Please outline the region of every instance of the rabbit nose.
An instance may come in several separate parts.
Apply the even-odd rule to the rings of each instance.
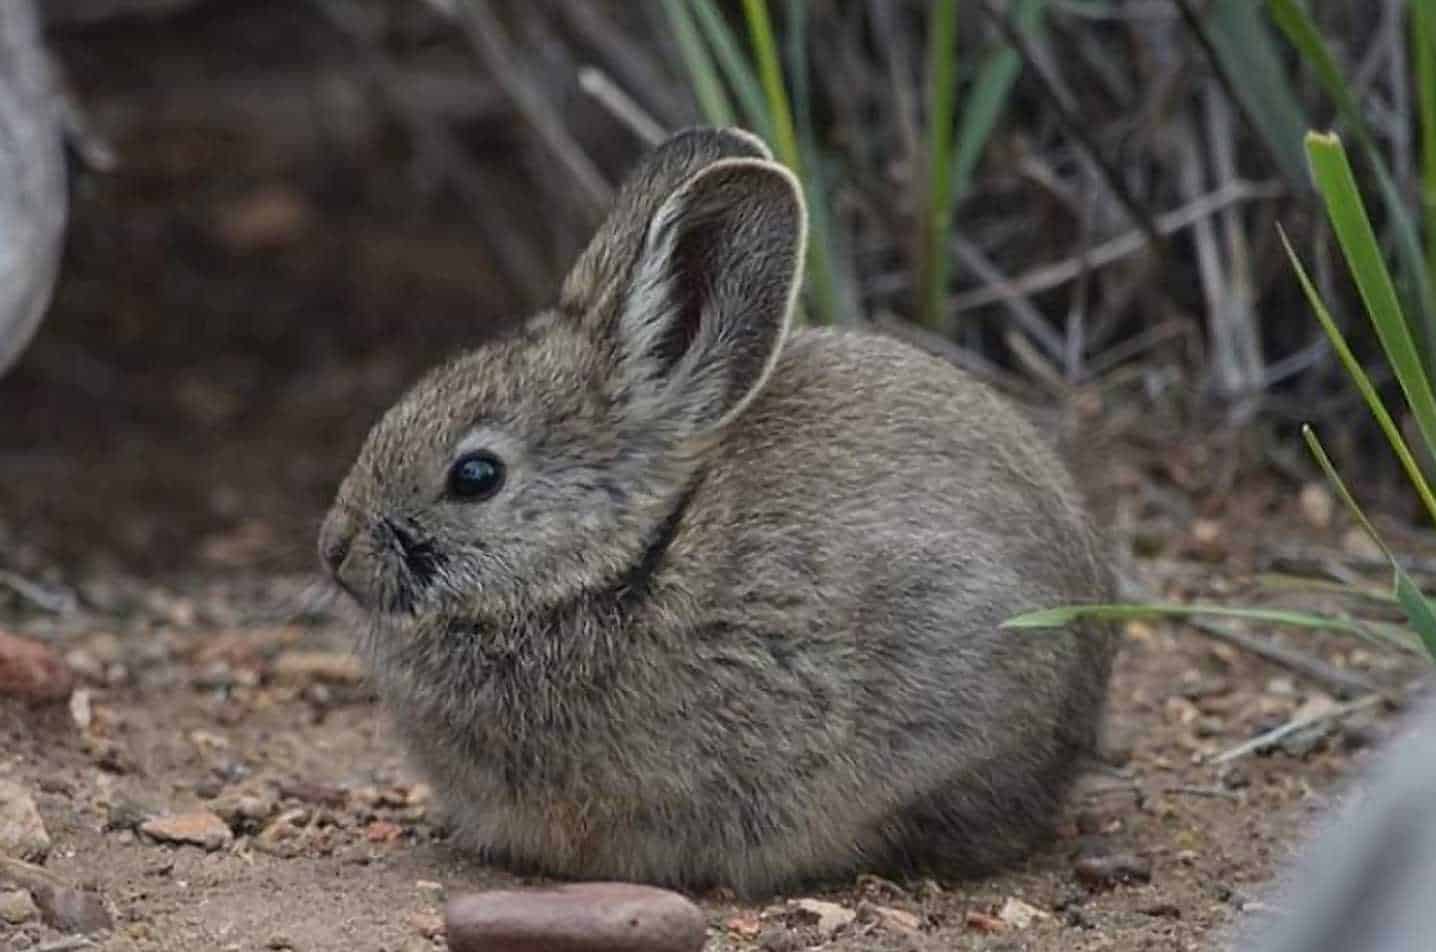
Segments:
[[[322,563],[337,581],[341,568],[351,549],[356,533],[355,521],[346,512],[336,509],[329,514],[322,527],[319,538],[319,553]]]

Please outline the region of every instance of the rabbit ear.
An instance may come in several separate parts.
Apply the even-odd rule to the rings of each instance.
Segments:
[[[607,218],[567,277],[560,294],[560,307],[565,313],[607,316],[615,305],[615,300],[642,248],[645,232],[659,206],[681,185],[706,166],[723,159],[741,157],[771,159],[771,153],[761,139],[740,129],[693,128],[676,133],[651,152],[625,181]]]
[[[806,233],[806,214],[799,183],[786,168],[764,159],[724,159],[708,166],[677,189],[654,213],[612,324],[624,374],[639,393],[649,390],[660,400],[660,413],[676,412],[701,431],[721,425],[736,416],[760,388],[778,358],[801,279]]]

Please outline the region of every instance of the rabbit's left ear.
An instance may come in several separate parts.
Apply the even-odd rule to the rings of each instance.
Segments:
[[[660,402],[660,414],[677,413],[701,432],[733,420],[760,389],[775,364],[788,329],[801,277],[806,235],[806,213],[799,184],[787,169],[769,160],[741,158],[716,161],[681,185],[658,209],[648,225],[641,252],[622,291],[617,318],[609,327],[617,336],[623,376],[640,391],[649,390]]]

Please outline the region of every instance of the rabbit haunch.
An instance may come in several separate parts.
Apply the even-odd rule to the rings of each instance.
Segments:
[[[562,289],[557,308],[430,374],[384,416],[369,437],[321,532],[321,554],[335,578],[371,611],[362,646],[411,754],[432,779],[463,841],[494,861],[563,877],[624,879],[693,887],[722,884],[751,895],[808,880],[925,866],[976,874],[1018,859],[1051,829],[1072,778],[1096,740],[1114,641],[1103,625],[1033,633],[998,630],[1007,616],[1040,606],[1111,598],[1111,578],[1067,471],[1022,418],[986,388],[947,365],[885,337],[811,330],[787,333],[804,248],[805,218],[797,183],[746,133],[694,129],[671,138],[640,165]],[[449,468],[473,451],[502,462],[503,486],[481,503],[445,493]]]

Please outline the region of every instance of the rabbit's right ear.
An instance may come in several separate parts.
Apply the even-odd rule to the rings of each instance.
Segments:
[[[640,254],[650,221],[659,208],[679,187],[704,168],[720,160],[732,158],[772,159],[771,153],[759,137],[740,129],[696,127],[675,133],[647,155],[623,183],[609,215],[569,273],[560,295],[560,309],[570,314],[611,315],[623,285]]]
[[[653,419],[682,420],[695,434],[711,430],[734,418],[758,392],[776,362],[788,328],[801,277],[806,235],[806,214],[799,183],[784,166],[762,159],[724,159],[708,166],[677,189],[656,211],[648,225],[641,251],[621,289],[618,308],[604,330],[615,345],[623,380],[638,400],[649,400]]]

